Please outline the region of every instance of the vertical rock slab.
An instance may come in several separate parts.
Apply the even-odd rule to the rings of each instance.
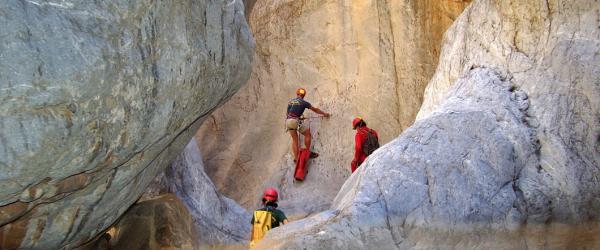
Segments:
[[[7,0],[0,5],[0,111],[0,248],[70,248],[80,245],[108,227],[142,194],[149,183],[183,148],[208,114],[234,94],[248,78],[254,42],[248,30],[241,1],[180,1],[174,2],[152,1],[27,1]]]
[[[251,214],[232,200],[220,194],[209,177],[205,173],[201,154],[196,142],[193,138],[186,147],[183,153],[162,173],[152,183],[144,196],[152,198],[163,193],[173,193],[182,200],[189,210],[198,233],[196,237],[199,247],[211,248],[217,246],[246,246],[250,233],[250,226]]]

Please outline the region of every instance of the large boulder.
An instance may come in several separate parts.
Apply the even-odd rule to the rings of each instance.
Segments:
[[[207,115],[234,94],[248,78],[254,43],[248,30],[241,1],[184,1],[166,2],[146,0],[138,1],[30,1],[8,0],[0,5],[0,99],[0,244],[0,248],[72,248],[89,240],[112,224],[144,191],[149,182],[180,153]]]
[[[162,173],[157,176],[142,198],[153,198],[168,193],[174,193],[182,200],[189,210],[198,233],[196,237],[199,247],[210,248],[217,246],[247,246],[250,233],[250,223],[252,215],[234,201],[220,194],[204,170],[203,159],[196,142],[193,138],[186,147],[183,153]]]
[[[597,219],[600,212],[600,168],[600,55],[600,6],[597,1],[581,0],[568,2],[554,1],[535,2],[523,1],[486,1],[480,1],[468,9],[449,31],[445,41],[439,67],[426,90],[423,106],[418,115],[418,119],[426,119],[439,106],[439,102],[449,95],[447,90],[455,83],[457,78],[476,67],[488,67],[510,78],[515,86],[528,94],[530,106],[526,123],[536,130],[536,136],[539,146],[536,180],[527,185],[530,193],[526,194],[535,209],[529,211],[531,217],[534,213],[537,221],[555,220],[576,222]]]
[[[598,152],[600,92],[600,6],[594,0],[561,1],[503,1],[481,0],[474,2],[447,32],[438,69],[427,89],[425,100],[416,123],[398,138],[375,152],[357,172],[342,187],[330,210],[271,231],[260,247],[272,249],[356,249],[457,248],[503,249],[546,248],[573,248],[592,249],[599,248],[600,218],[600,156]]]
[[[303,0],[294,1],[263,0],[254,2],[250,15],[250,25],[257,42],[253,72],[249,81],[230,101],[211,115],[211,120],[202,126],[197,137],[205,159],[206,169],[220,191],[250,210],[260,206],[260,196],[265,187],[273,186],[280,190],[280,207],[292,218],[299,218],[327,209],[339,189],[350,174],[350,165],[353,155],[355,131],[351,127],[351,120],[358,115],[364,116],[370,126],[378,131],[382,142],[388,142],[399,135],[401,131],[412,124],[422,101],[422,94],[428,81],[435,72],[443,33],[470,1],[429,0],[375,1]],[[293,183],[294,164],[291,158],[291,139],[284,129],[285,110],[288,100],[293,98],[297,87],[304,87],[308,91],[306,99],[314,105],[334,115],[328,120],[318,118],[307,120],[313,134],[312,149],[321,155],[310,161],[309,173],[303,183]],[[306,110],[307,115],[313,117],[318,115]]]

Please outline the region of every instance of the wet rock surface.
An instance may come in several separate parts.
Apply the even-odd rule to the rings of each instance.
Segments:
[[[164,172],[160,174],[150,186],[142,198],[152,197],[166,193],[174,193],[180,198],[190,211],[197,233],[198,246],[204,248],[242,245],[246,245],[250,234],[250,226],[251,214],[232,200],[220,194],[204,171],[204,166],[196,141],[192,140],[186,147],[184,151]]]
[[[26,1],[9,0],[0,4],[0,21],[5,28],[0,29],[0,190],[0,248],[71,248],[84,243],[109,226],[135,202],[155,176],[165,168],[183,148],[209,113],[230,97],[247,80],[254,43],[248,30],[241,1],[186,1],[168,2],[146,1]]]
[[[596,1],[586,0],[568,2],[494,1],[483,0],[474,2],[452,26],[446,35],[439,66],[427,89],[425,100],[417,121],[398,138],[379,149],[342,187],[330,210],[271,231],[260,247],[267,249],[393,249],[478,248],[482,249],[569,248],[595,249],[600,247],[599,232],[600,157],[598,153],[600,92],[599,86],[600,58],[600,7]]]

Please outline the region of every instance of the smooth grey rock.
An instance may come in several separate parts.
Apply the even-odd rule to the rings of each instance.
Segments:
[[[238,0],[224,1],[91,1],[7,0],[0,5],[0,162],[0,248],[69,248],[80,245],[108,227],[143,193],[148,183],[178,155],[207,115],[236,92],[249,76],[254,43],[247,26],[242,2]]]
[[[244,209],[234,201],[220,194],[209,177],[205,173],[201,155],[196,140],[192,139],[188,144],[182,154],[162,173],[152,183],[144,196],[151,197],[164,193],[175,193],[184,203],[188,208],[194,220],[198,233],[197,238],[201,246],[229,245],[241,243],[245,243],[249,240],[251,213]]]

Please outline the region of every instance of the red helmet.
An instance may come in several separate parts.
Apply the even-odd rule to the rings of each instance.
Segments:
[[[353,129],[356,129],[360,122],[364,120],[360,117],[356,117],[352,122],[352,125]]]
[[[296,94],[298,95],[305,96],[306,92],[307,91],[303,88],[299,88],[296,90]]]
[[[278,199],[278,193],[276,189],[272,188],[266,188],[264,192],[263,199],[267,200],[268,201],[276,202]]]

